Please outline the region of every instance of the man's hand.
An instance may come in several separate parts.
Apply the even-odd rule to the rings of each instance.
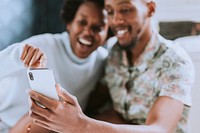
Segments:
[[[34,123],[38,125],[47,129],[57,131],[55,132],[75,133],[81,133],[85,132],[83,131],[85,127],[85,118],[86,118],[81,109],[76,98],[63,89],[58,85],[56,85],[57,92],[58,94],[63,100],[62,102],[60,101],[50,99],[32,90],[28,90],[28,93],[30,97],[30,109],[29,114],[33,119]],[[35,103],[36,101],[40,103],[46,107],[47,108],[42,108],[36,104]]]

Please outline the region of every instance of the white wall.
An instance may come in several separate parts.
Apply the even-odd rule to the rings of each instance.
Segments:
[[[160,21],[191,21],[200,22],[200,0],[153,0],[156,2],[157,6],[155,17],[157,19]]]

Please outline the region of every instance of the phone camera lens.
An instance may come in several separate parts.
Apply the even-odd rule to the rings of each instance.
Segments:
[[[29,71],[29,76],[30,80],[34,80],[33,74],[30,72]]]

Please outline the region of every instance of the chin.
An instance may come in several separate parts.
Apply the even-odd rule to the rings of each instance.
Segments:
[[[134,41],[126,42],[122,41],[124,42],[120,41],[118,41],[118,43],[119,47],[120,47],[124,50],[128,51],[134,48],[137,42],[137,39],[132,40]]]

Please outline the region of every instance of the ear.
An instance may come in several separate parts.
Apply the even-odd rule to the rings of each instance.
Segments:
[[[155,12],[156,5],[155,2],[151,1],[150,0],[147,4],[148,8],[148,16],[151,17],[152,17]]]
[[[69,24],[66,24],[66,31],[70,32],[71,26],[70,22]]]

